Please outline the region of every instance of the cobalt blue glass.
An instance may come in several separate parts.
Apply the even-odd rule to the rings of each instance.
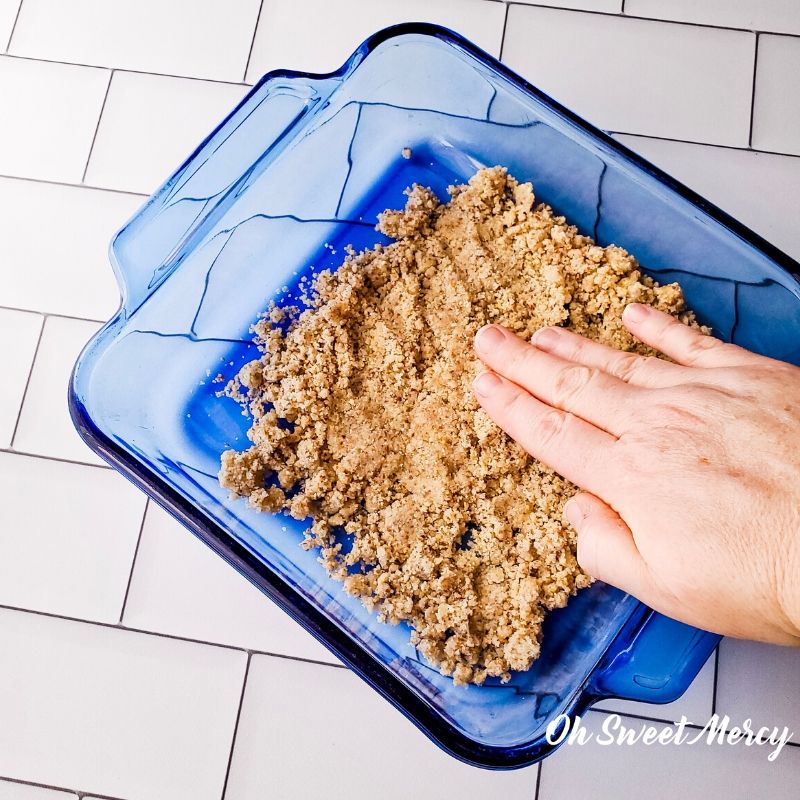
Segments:
[[[224,448],[245,448],[248,422],[234,402],[217,397],[216,375],[228,377],[257,355],[249,330],[270,300],[290,297],[311,268],[335,268],[346,243],[362,249],[383,239],[374,229],[378,211],[403,206],[403,190],[415,181],[444,194],[448,184],[464,181],[481,166],[502,164],[521,180],[532,180],[538,197],[603,244],[617,243],[635,254],[647,272],[662,282],[680,280],[692,308],[719,336],[781,359],[800,364],[800,289],[797,265],[750,231],[534,88],[463,38],[441,27],[412,23],[381,31],[363,43],[341,69],[327,76],[278,71],[268,74],[117,234],[110,253],[122,295],[121,309],[87,345],[75,366],[69,399],[73,420],[86,442],[266,593],[448,752],[470,763],[493,768],[521,767],[550,754],[545,727],[561,713],[576,715],[601,698],[618,697],[663,704],[681,696],[715,646],[719,638],[656,614],[632,597],[599,582],[547,619],[541,659],[504,685],[492,679],[483,686],[456,687],[421,658],[410,644],[408,627],[381,624],[324,572],[315,555],[300,548],[302,522],[249,509],[218,486],[219,457]]]

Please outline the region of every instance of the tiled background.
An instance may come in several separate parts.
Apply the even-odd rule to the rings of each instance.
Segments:
[[[4,365],[0,409],[0,800],[66,800],[76,796],[125,800],[260,800],[320,798],[594,798],[797,797],[800,789],[800,746],[789,747],[775,764],[760,750],[737,747],[567,747],[539,767],[499,775],[466,767],[444,755],[254,589],[94,456],[72,430],[64,401],[69,370],[83,343],[115,309],[118,295],[105,255],[110,236],[263,72],[277,66],[324,71],[338,66],[365,35],[389,23],[419,18],[451,26],[738,217],[798,259],[800,252],[800,2],[789,0],[562,0],[505,4],[491,0],[21,0],[0,0],[0,347]],[[610,702],[608,708],[668,721],[684,712],[701,723],[713,710],[800,732],[800,652],[726,640],[685,697],[667,708]]]

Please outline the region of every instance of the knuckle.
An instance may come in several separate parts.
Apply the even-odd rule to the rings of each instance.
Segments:
[[[511,374],[519,376],[528,375],[532,373],[535,368],[535,359],[537,355],[537,351],[533,346],[526,343],[513,343],[516,346],[510,347],[506,355],[506,374]]]
[[[656,408],[656,417],[661,427],[671,430],[687,431],[702,428],[705,424],[703,416],[685,406],[671,403],[666,403]]]
[[[567,405],[584,391],[591,384],[596,380],[598,370],[582,365],[571,365],[561,369],[556,376],[553,388],[553,398],[556,405],[563,406]]]
[[[645,370],[645,368],[649,368],[649,363],[652,357],[643,357],[633,353],[625,353],[617,357],[610,370],[613,375],[623,381],[628,382]]]
[[[559,438],[564,429],[566,418],[564,413],[555,409],[551,409],[543,413],[536,422],[533,432],[534,440],[538,446],[544,447]]]
[[[502,405],[502,409],[504,416],[511,418],[517,415],[521,412],[521,404],[522,396],[520,391],[513,391],[513,390],[506,393],[503,398]]]
[[[565,338],[564,357],[569,360],[581,360],[587,351],[588,342],[583,338],[576,336],[571,336],[562,338]]]
[[[725,348],[726,345],[713,337],[697,333],[692,335],[686,345],[685,350],[687,357],[691,360],[697,360],[705,356],[708,351]]]

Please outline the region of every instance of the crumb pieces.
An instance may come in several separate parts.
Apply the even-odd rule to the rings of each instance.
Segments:
[[[412,154],[412,148],[407,146],[402,148],[401,153],[402,157],[407,160],[411,158]]]
[[[226,391],[248,407],[253,420],[248,451],[223,453],[220,482],[257,509],[313,519],[302,546],[319,549],[325,568],[386,622],[409,621],[414,646],[455,683],[482,683],[488,675],[508,680],[512,670],[526,670],[539,655],[543,618],[592,581],[577,565],[575,533],[563,517],[563,506],[576,487],[525,453],[488,418],[474,400],[470,384],[480,366],[473,355],[472,337],[484,323],[500,323],[527,339],[542,325],[564,325],[588,337],[622,349],[646,352],[621,325],[622,310],[630,302],[648,303],[691,322],[679,285],[659,286],[642,273],[634,258],[617,246],[600,247],[535,199],[531,183],[518,183],[501,167],[481,170],[465,185],[451,187],[448,204],[420,185],[409,189],[405,210],[383,212],[378,228],[396,242],[356,254],[351,247],[337,272],[321,271],[305,289],[311,307],[287,320],[275,306],[254,328],[264,356],[244,367]],[[353,539],[349,553],[341,547],[343,533]]]

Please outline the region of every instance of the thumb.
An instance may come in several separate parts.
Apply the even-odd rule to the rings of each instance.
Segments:
[[[647,594],[647,566],[639,552],[630,529],[615,511],[593,494],[581,492],[569,500],[564,509],[567,518],[577,532],[577,558],[582,569],[592,576],[641,599]]]

